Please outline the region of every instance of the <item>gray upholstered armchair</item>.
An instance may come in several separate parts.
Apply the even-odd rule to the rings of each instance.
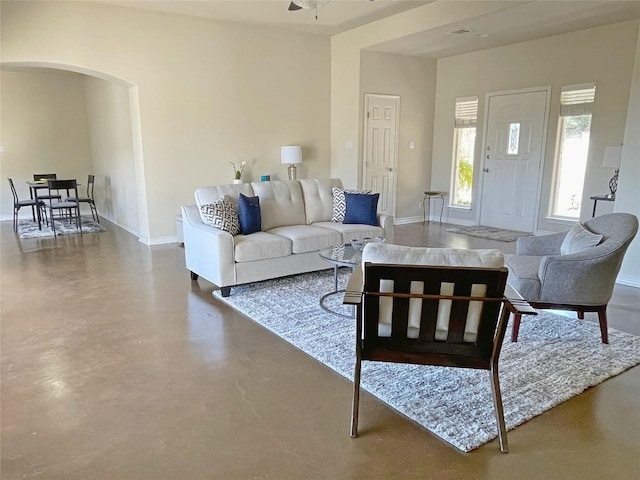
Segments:
[[[514,288],[535,308],[549,308],[576,311],[579,319],[584,319],[584,312],[598,312],[602,343],[608,343],[606,308],[612,294],[614,285],[625,253],[638,229],[638,219],[633,215],[626,213],[612,213],[587,220],[583,225],[589,232],[603,236],[598,244],[573,253],[562,254],[560,249],[566,250],[568,232],[539,236],[518,238],[515,255],[505,255],[505,265],[509,270],[508,283]],[[517,341],[520,319],[520,315],[515,314],[511,341]]]

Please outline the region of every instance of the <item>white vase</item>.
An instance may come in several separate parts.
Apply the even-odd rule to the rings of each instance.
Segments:
[[[242,179],[233,179],[233,184],[241,184],[243,183]]]

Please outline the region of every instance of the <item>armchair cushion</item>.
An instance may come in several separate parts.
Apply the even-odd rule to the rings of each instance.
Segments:
[[[579,252],[588,248],[593,247],[599,244],[603,237],[603,235],[599,235],[591,232],[584,227],[581,223],[578,223],[568,231],[561,245],[560,252],[563,255]]]

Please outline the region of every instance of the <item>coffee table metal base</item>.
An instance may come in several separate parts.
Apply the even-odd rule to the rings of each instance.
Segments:
[[[354,316],[353,310],[350,314],[345,314],[331,309],[325,305],[325,301],[332,296],[338,294],[346,292],[344,289],[338,289],[338,265],[334,265],[334,289],[333,291],[323,295],[320,299],[319,303],[322,309],[327,312],[336,315],[347,318],[353,318]]]

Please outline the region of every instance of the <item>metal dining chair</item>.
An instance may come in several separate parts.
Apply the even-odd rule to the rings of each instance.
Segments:
[[[32,215],[35,220],[35,208],[37,208],[44,212],[45,202],[39,199],[39,198],[20,200],[18,196],[12,179],[8,177],[8,179],[13,197],[13,225],[14,231],[17,231],[18,221],[18,213],[21,207],[31,207],[32,211]]]
[[[92,217],[97,223],[100,223],[94,197],[94,186],[95,176],[90,174],[87,181],[87,193],[86,197],[67,197],[65,201],[74,201],[82,203],[88,203],[90,207],[91,211]]]
[[[53,179],[49,179],[48,182],[50,196],[55,191],[58,195],[60,191],[66,191],[66,199],[63,201],[52,201],[49,205],[50,218],[54,236],[56,235],[55,219],[64,220],[66,219],[70,221],[75,219],[76,226],[82,236],[80,209],[80,202],[67,200],[71,194],[73,197],[78,198],[77,183],[75,179],[61,180]],[[57,218],[54,212],[58,212]]]
[[[49,203],[53,200],[61,201],[61,194],[53,194],[50,192],[47,194],[41,195],[35,190],[37,198],[40,200],[48,200]],[[50,174],[33,174],[33,180],[36,181],[55,179],[57,178],[57,174],[54,173]]]

